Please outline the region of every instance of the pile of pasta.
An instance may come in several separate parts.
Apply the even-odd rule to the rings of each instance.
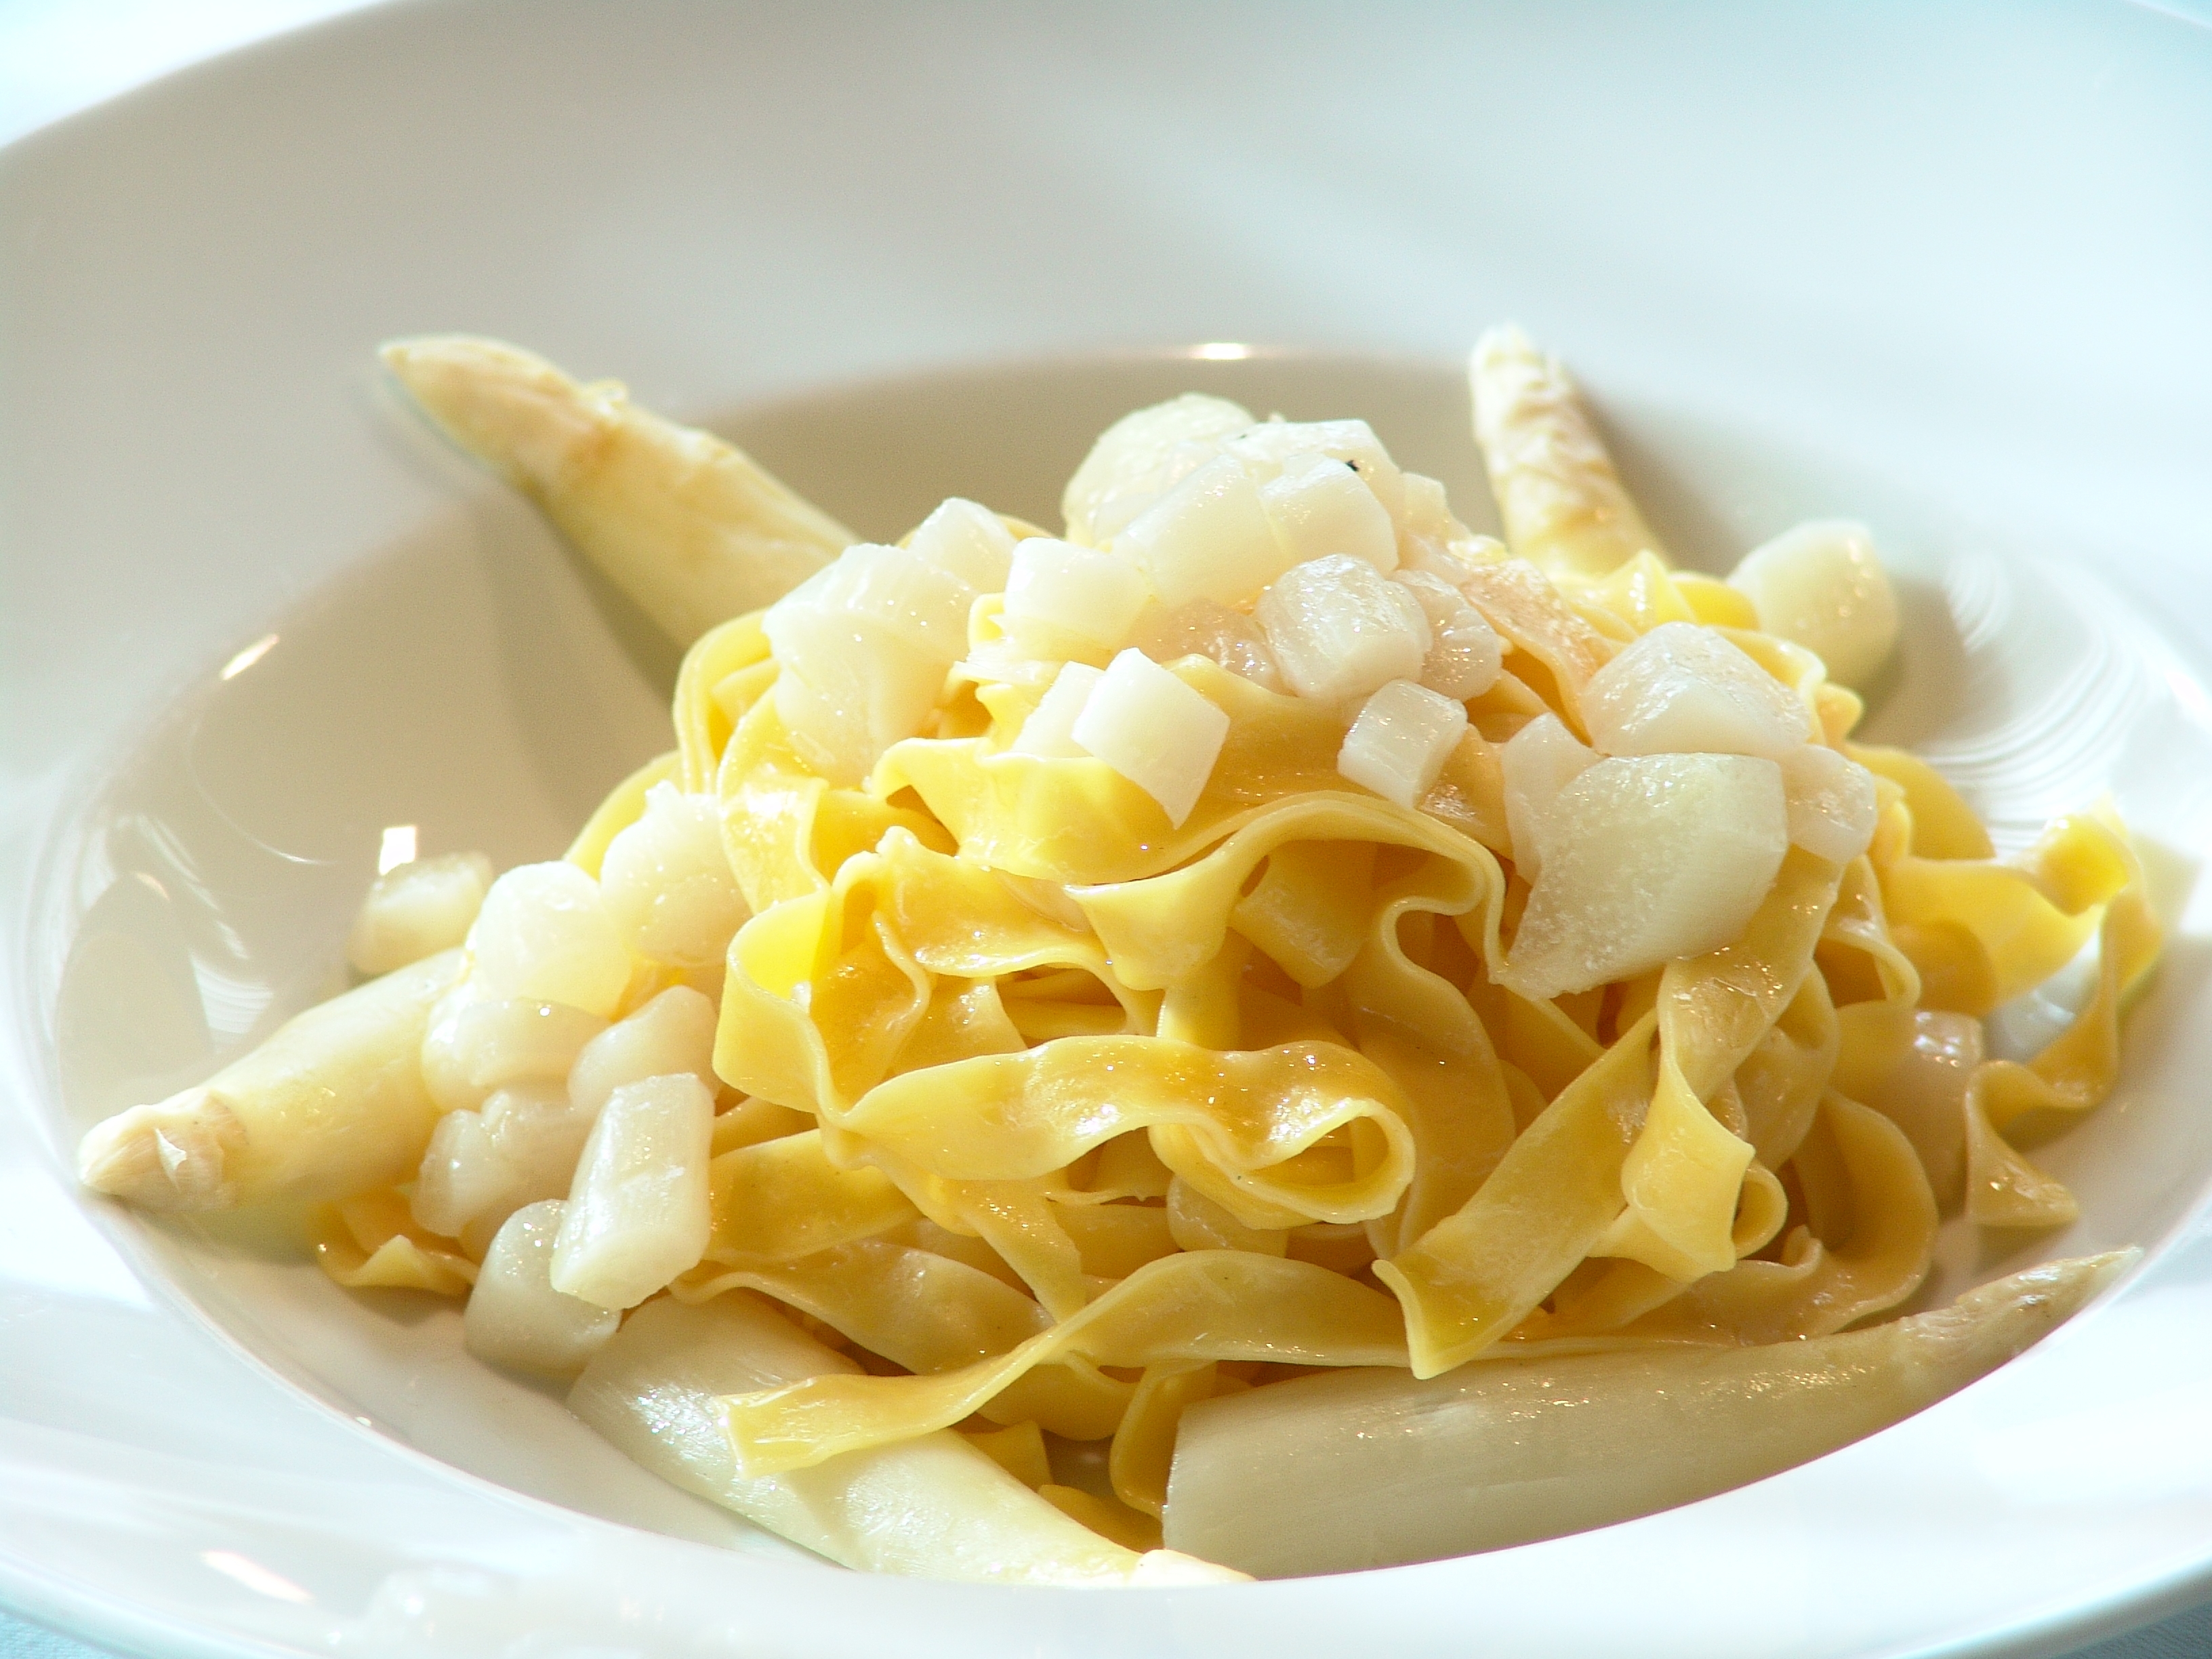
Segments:
[[[727,447],[486,342],[411,342],[390,361],[444,428],[533,492],[572,538],[690,646],[674,696],[675,748],[618,787],[561,860],[491,877],[481,860],[427,860],[382,877],[354,940],[374,979],[207,1085],[95,1129],[83,1155],[91,1184],[167,1206],[329,1197],[319,1256],[340,1283],[471,1295],[470,1344],[489,1358],[582,1378],[577,1409],[650,1462],[654,1432],[688,1447],[672,1474],[841,1559],[898,1571],[1077,1580],[1208,1575],[1158,1546],[1183,1421],[1347,1367],[1450,1381],[1582,1354],[1712,1352],[1832,1336],[1913,1296],[1948,1207],[1990,1228],[2055,1227],[2075,1203],[2008,1138],[2025,1117],[2090,1108],[2112,1085],[2122,1007],[2158,952],[2136,859],[2110,808],[2092,805],[2008,859],[1929,766],[1850,738],[1873,676],[1895,621],[1863,532],[1820,526],[1747,560],[1734,584],[1676,568],[1633,506],[1561,367],[1505,331],[1475,354],[1474,411],[1506,538],[1474,536],[1358,422],[1269,422],[1211,398],[1141,410],[1109,433],[1070,487],[1062,537],[952,501],[896,550],[861,545]],[[919,1536],[974,1517],[908,1495],[904,1532],[860,1488],[921,1447],[1112,1544],[955,1562]],[[1981,1020],[2089,951],[2095,980],[2071,1023],[2024,1061],[1986,1056]],[[1081,1443],[1108,1448],[1103,1480],[1055,1480]]]

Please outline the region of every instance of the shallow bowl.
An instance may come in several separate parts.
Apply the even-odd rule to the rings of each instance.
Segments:
[[[2208,911],[2193,877],[2212,836],[2212,508],[2208,232],[2193,191],[2212,161],[2206,33],[2124,5],[1913,14],[1466,9],[600,6],[541,1],[382,7],[199,69],[0,151],[0,559],[6,560],[0,860],[8,1018],[0,1154],[0,1597],[120,1647],[166,1653],[913,1653],[1682,1655],[2045,1654],[2198,1596],[2212,1580],[2212,1271]],[[2122,1292],[1976,1388],[1870,1441],[1757,1486],[1622,1527],[1462,1562],[1216,1591],[1005,1592],[843,1575],[641,1474],[537,1391],[465,1359],[450,1308],[337,1291],[279,1227],[146,1222],[77,1194],[69,1150],[97,1115],[191,1080],[333,984],[343,924],[390,827],[507,862],[552,854],[609,783],[663,746],[671,653],[524,509],[428,438],[374,372],[380,337],[444,327],[498,332],[728,433],[866,534],[895,534],[948,492],[1049,522],[1060,480],[1114,413],[1192,386],[1295,416],[1366,415],[1406,464],[1445,478],[1470,522],[1488,517],[1456,364],[1480,325],[1514,316],[1573,359],[1662,534],[1709,569],[1797,519],[1849,513],[1875,523],[1902,580],[1908,635],[1870,727],[1934,755],[2011,842],[2106,789],[2146,836],[2172,945],[2110,1103],[2038,1154],[2082,1195],[2082,1221],[2059,1236],[1946,1237],[1931,1297],[2041,1258],[2136,1242],[2152,1254]]]

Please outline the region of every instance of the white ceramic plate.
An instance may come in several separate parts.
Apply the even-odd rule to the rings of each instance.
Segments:
[[[600,5],[390,6],[198,70],[0,151],[0,695],[7,1091],[0,1109],[0,1597],[122,1648],[174,1653],[1188,1654],[1765,1656],[2051,1652],[2197,1597],[2212,1583],[2211,1121],[2211,903],[2192,881],[2212,835],[2212,327],[2207,327],[2212,35],[2126,5],[1908,11],[1698,9]],[[892,532],[952,490],[1048,518],[1058,482],[1104,416],[1189,385],[1297,414],[1358,413],[1484,514],[1452,365],[1482,324],[1510,315],[1571,356],[1599,394],[1628,470],[1671,542],[1714,567],[1795,518],[1849,511],[1878,525],[1907,583],[1907,654],[1875,728],[1938,755],[2009,836],[2106,787],[2152,837],[2175,939],[2113,1101],[2043,1154],[2083,1197],[2084,1220],[2061,1237],[1946,1242],[1936,1294],[2037,1258],[2137,1241],[2154,1256],[2125,1291],[1985,1382],[1874,1440],[1756,1486],[1630,1525],[1494,1556],[1375,1574],[1200,1592],[1000,1592],[842,1575],[641,1475],[538,1393],[464,1360],[448,1310],[339,1293],[273,1233],[152,1224],[81,1200],[66,1175],[75,1135],[100,1113],[186,1081],[320,991],[386,825],[509,860],[549,854],[616,775],[661,745],[666,653],[522,510],[423,436],[371,373],[378,338],[438,327],[497,331],[731,432],[863,531]]]

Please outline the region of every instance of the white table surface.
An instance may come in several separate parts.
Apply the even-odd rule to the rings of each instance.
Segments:
[[[363,4],[365,0],[0,0],[0,143],[198,59]],[[2068,1659],[2203,1659],[2212,1655],[2212,1603],[2134,1632],[2080,1650]],[[16,1618],[0,1607],[0,1659],[100,1659],[106,1652]],[[2212,25],[2212,0],[2160,0],[2158,9]]]

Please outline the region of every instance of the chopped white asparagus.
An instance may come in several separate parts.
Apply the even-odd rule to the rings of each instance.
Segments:
[[[837,787],[859,787],[890,744],[917,734],[934,707],[945,678],[944,666],[908,647],[885,646],[866,654],[850,654],[826,662],[815,678],[784,667],[773,687],[773,702],[799,753],[814,770]]]
[[[516,1188],[528,1203],[566,1194],[597,1114],[576,1102],[564,1085],[541,1081],[501,1088],[489,1097],[479,1114],[493,1147],[515,1173]]]
[[[1558,359],[1547,357],[1516,327],[1489,330],[1480,340],[1469,362],[1474,428],[1512,551],[1551,574],[1602,577],[1646,549],[1665,559],[1665,550],[1625,489],[1574,383]]]
[[[1230,727],[1229,715],[1179,678],[1133,648],[1118,653],[1089,695],[1069,731],[1073,742],[1152,796],[1177,828],[1188,818],[1211,775]]]
[[[494,1203],[514,1182],[514,1173],[493,1143],[479,1111],[465,1109],[448,1112],[438,1120],[416,1174],[410,1207],[416,1222],[434,1233],[457,1239],[465,1225]]]
[[[1491,538],[1477,537],[1451,513],[1445,487],[1436,478],[1407,471],[1401,475],[1405,502],[1399,525],[1401,568],[1426,570],[1450,580],[1449,571],[1460,562],[1460,556],[1451,550],[1455,546],[1466,547]]]
[[[710,793],[687,794],[665,781],[648,789],[641,817],[613,836],[603,857],[599,878],[602,904],[631,951],[647,959],[683,968],[703,968],[723,961],[731,939],[750,915],[723,846],[720,799]]]
[[[975,594],[963,580],[911,550],[860,544],[769,608],[762,623],[781,669],[772,694],[779,714],[804,756],[839,785],[857,785],[890,744],[917,734],[935,708],[951,665],[965,648],[967,617]]]
[[[682,1073],[694,1077],[712,1093],[718,1083],[711,1063],[719,1014],[713,1000],[690,987],[671,987],[596,1037],[579,1052],[567,1077],[568,1092],[580,1110],[595,1116],[621,1085]]]
[[[1598,761],[1600,756],[1576,738],[1557,715],[1547,713],[1525,724],[1500,750],[1502,787],[1514,864],[1522,878],[1533,884],[1540,872],[1553,809],[1561,791],[1575,778]]]
[[[451,1111],[438,1121],[416,1176],[410,1206],[416,1222],[432,1232],[460,1240],[465,1253],[478,1256],[501,1224],[523,1206],[567,1194],[594,1116],[577,1105],[562,1083],[541,1079],[516,1084],[495,1091],[479,1110]]]
[[[1548,1358],[1480,1360],[1425,1382],[1400,1370],[1351,1370],[1314,1376],[1192,1406],[1182,1418],[1164,1519],[1170,1545],[1267,1577],[1337,1571],[1431,1559],[1549,1538],[1629,1519],[1746,1484],[1845,1446],[1952,1395],[2034,1343],[2102,1290],[2140,1254],[2130,1250],[2040,1266],[1968,1292],[1950,1307],[1841,1334],[1741,1349],[1662,1346]]]
[[[1458,588],[1463,586],[1476,566],[1504,562],[1510,556],[1503,544],[1490,537],[1470,535],[1445,543],[1422,537],[1408,538],[1401,546],[1401,569],[1431,574]]]
[[[2027,1064],[2073,1024],[2097,992],[2100,978],[2101,944],[2094,933],[2071,962],[2033,988],[1993,1009],[1980,1020],[1990,1057]]]
[[[1220,450],[1243,462],[1255,479],[1266,484],[1287,470],[1293,459],[1317,455],[1346,464],[1370,490],[1394,524],[1403,519],[1406,505],[1404,475],[1364,420],[1334,420],[1297,423],[1275,419],[1253,425],[1223,440]]]
[[[1432,641],[1425,616],[1413,594],[1360,559],[1338,555],[1313,560],[1288,572],[1263,593],[1255,613],[1287,682],[1300,696],[1339,704],[1366,696],[1393,678],[1418,678]]]
[[[1145,574],[1135,565],[1112,554],[1044,538],[1031,538],[1017,544],[1005,593],[1001,623],[1010,640],[1030,654],[1042,657],[1070,657],[1089,653],[1103,655],[1118,649],[1151,595]]]
[[[411,1202],[416,1220],[434,1232],[458,1238],[474,1254],[507,1216],[522,1205],[567,1194],[597,1115],[617,1086],[686,1073],[712,1092],[718,1085],[710,1064],[717,1015],[714,1002],[689,987],[671,988],[613,1026],[556,1005],[510,1002],[462,1006],[457,1021],[462,1040],[451,1045],[478,1068],[461,1076],[483,1081],[465,1090],[447,1078],[447,1094],[461,1101],[440,1121],[423,1154]],[[571,1018],[532,1020],[553,1032],[515,1026],[517,1013]],[[440,1052],[440,1024],[434,1020],[425,1055]],[[454,1072],[450,1055],[442,1055],[426,1073]],[[486,1016],[471,1030],[469,1015]]]
[[[1356,557],[1387,574],[1399,564],[1398,532],[1389,513],[1351,464],[1310,452],[1288,457],[1279,475],[1257,493],[1279,545],[1279,569],[1331,554]]]
[[[410,860],[377,876],[352,924],[347,947],[348,963],[356,972],[371,976],[385,974],[463,943],[495,874],[490,860],[480,853],[464,853]]]
[[[1114,540],[1114,552],[1139,567],[1161,604],[1175,609],[1204,599],[1231,605],[1249,601],[1297,559],[1278,540],[1276,526],[1262,502],[1262,492],[1239,461],[1221,455],[1196,469],[1125,527]],[[1351,477],[1340,465],[1326,463],[1335,472]],[[1361,489],[1371,508],[1374,499]]]
[[[573,863],[557,861],[515,866],[495,881],[469,933],[471,994],[487,999],[520,999],[559,1003],[606,1018],[613,1014],[630,979],[633,960],[601,902],[599,884]]]
[[[1788,847],[1786,806],[1779,768],[1772,760],[1734,755],[1672,754],[1598,761],[1571,780],[1555,798],[1542,835],[1542,865],[1512,943],[1505,981],[1518,994],[1535,1001],[1633,976],[1667,962],[1718,949],[1741,934],[1774,881]]]
[[[550,1279],[555,1288],[602,1307],[618,1310],[635,1306],[702,1259],[712,1232],[708,1166],[713,1125],[713,1094],[696,1077],[687,1073],[626,1083],[616,1088],[599,1114],[577,1167],[556,1243]]]
[[[482,1000],[465,980],[438,1003],[422,1043],[421,1062],[425,1085],[441,1111],[478,1108],[494,1090],[523,1079],[564,1078],[586,1045],[609,1027],[602,1016],[562,1004],[532,999]]]
[[[695,1307],[663,1297],[639,1309],[588,1364],[568,1396],[569,1408],[618,1448],[663,1478],[832,1560],[857,1570],[956,1581],[1083,1585],[1194,1583],[1232,1581],[1243,1576],[1166,1551],[1131,1552],[1070,1519],[953,1431],[945,1430],[889,1447],[846,1454],[804,1470],[748,1480],[737,1473],[720,1397],[860,1368],[843,1356],[805,1336],[760,1297],[740,1290]]]
[[[1824,745],[1808,742],[1781,760],[1787,804],[1790,842],[1830,862],[1844,863],[1868,849],[1876,827],[1878,804],[1873,776],[1864,766]]]
[[[1250,614],[1203,599],[1172,611],[1149,605],[1134,627],[1130,642],[1154,661],[1165,665],[1188,655],[1203,655],[1228,671],[1279,694],[1288,689],[1262,630]]]
[[[1421,665],[1420,684],[1461,702],[1489,690],[1502,669],[1504,645],[1494,629],[1452,582],[1425,571],[1401,568],[1392,577],[1415,596],[1430,626],[1431,643]]]
[[[1066,487],[1062,504],[1068,539],[1086,546],[1108,542],[1188,474],[1219,453],[1221,441],[1253,425],[1251,414],[1236,404],[1201,394],[1188,393],[1122,416],[1099,437]]]
[[[1010,747],[1011,752],[1047,758],[1076,758],[1088,753],[1073,738],[1073,729],[1097,685],[1104,677],[1104,671],[1077,661],[1064,664],[1043,696],[1027,717]]]
[[[950,663],[965,649],[968,614],[976,591],[956,572],[933,562],[915,548],[860,543],[845,550],[836,559],[772,606],[763,624],[782,659],[781,620],[802,611],[837,621],[866,620],[877,634],[903,642],[933,659]],[[850,653],[861,643],[849,635],[841,637],[837,648]]]
[[[447,435],[528,492],[569,539],[679,644],[688,645],[719,623],[770,604],[820,568],[856,538],[726,441],[702,431],[678,426],[631,404],[623,387],[610,381],[580,386],[546,362],[500,342],[451,335],[393,342],[381,354],[393,374]]]
[[[923,520],[908,538],[908,548],[934,567],[952,574],[976,595],[1002,592],[1006,581],[1016,539],[1000,516],[975,501],[956,497],[946,499]]]
[[[334,1199],[404,1180],[419,1162],[439,1112],[422,1080],[419,1055],[432,1010],[464,972],[465,954],[451,950],[381,977],[303,1012],[204,1084],[108,1118],[88,1132],[78,1146],[78,1177],[87,1186],[155,1210],[212,1210],[280,1199]]]
[[[1691,622],[1662,623],[1623,649],[1591,678],[1583,694],[1582,714],[1593,748],[1613,756],[1702,752],[1753,755],[1780,763],[1814,737],[1813,719],[1803,701],[1736,646],[1713,630]]]
[[[1338,755],[1337,769],[1346,778],[1409,809],[1434,786],[1443,765],[1469,725],[1464,704],[1405,678],[1389,682],[1367,699],[1348,732]]]
[[[468,1299],[463,1319],[464,1341],[470,1352],[488,1362],[557,1377],[574,1377],[617,1333],[623,1316],[555,1290],[549,1279],[554,1247],[565,1206],[557,1199],[532,1203],[508,1215],[492,1240]]]
[[[772,690],[775,706],[801,757],[823,777],[838,787],[858,787],[890,744],[919,733],[942,690],[946,667],[909,646],[878,641],[865,652],[823,653],[807,659],[811,672],[784,665]],[[854,637],[866,630],[852,626]]]
[[[1894,647],[1899,617],[1893,588],[1866,526],[1852,520],[1824,520],[1800,524],[1747,554],[1728,580],[1751,599],[1762,630],[1803,646],[1821,658],[1831,678],[1848,686],[1863,686],[1875,675]]]

